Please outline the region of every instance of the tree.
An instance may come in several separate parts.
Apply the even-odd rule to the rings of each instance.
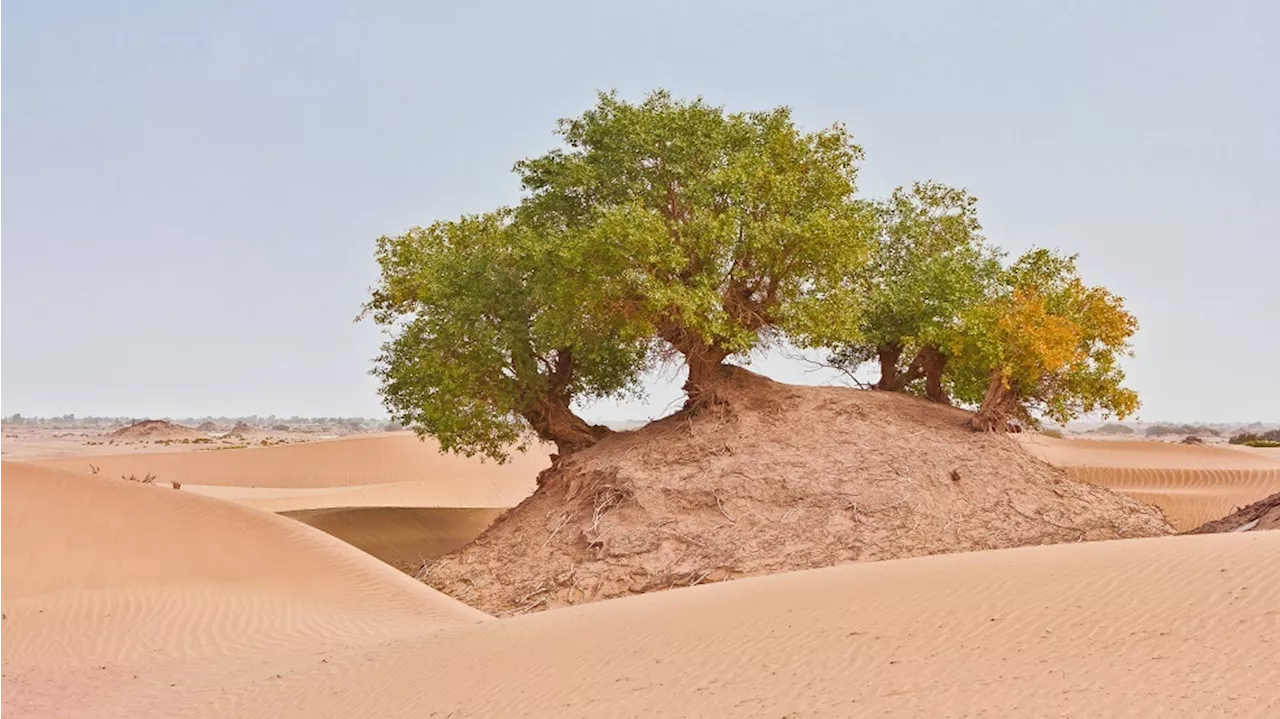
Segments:
[[[446,451],[485,455],[504,462],[511,446],[527,447],[529,429],[564,454],[589,446],[609,432],[606,428],[590,425],[571,409],[574,399],[618,395],[634,388],[647,360],[648,338],[621,315],[600,315],[581,305],[577,295],[584,288],[561,270],[555,237],[537,233],[512,210],[500,211],[417,228],[399,236],[378,238],[376,255],[382,275],[363,311],[390,333],[372,372],[381,380],[381,395],[393,419],[423,435],[432,434]]]
[[[1002,283],[989,299],[973,307],[965,316],[965,327],[953,349],[953,386],[963,399],[980,405],[969,424],[976,430],[1003,431],[1011,419],[1035,427],[1039,414],[1062,424],[1084,413],[1098,411],[1124,419],[1140,405],[1136,393],[1122,386],[1124,374],[1118,363],[1121,357],[1131,355],[1129,340],[1137,328],[1137,320],[1123,308],[1123,300],[1104,288],[1085,285],[1079,276],[1075,256],[1063,256],[1041,248],[1026,253],[1005,271]]]
[[[949,403],[943,376],[965,312],[987,295],[1000,270],[999,255],[984,244],[976,211],[977,199],[965,191],[931,183],[916,183],[910,190],[898,187],[887,201],[876,204],[878,224],[869,270],[863,278],[863,312],[856,341],[839,344],[830,361],[850,372],[870,360],[878,360],[880,376],[874,388],[887,391],[915,391],[934,401]]]
[[[690,373],[685,388],[691,402],[712,390],[725,359],[751,351],[771,338],[788,335],[810,343],[841,329],[846,335],[856,324],[854,276],[864,268],[874,219],[867,205],[854,199],[856,168],[861,152],[841,125],[810,133],[800,132],[786,108],[750,113],[730,113],[700,101],[679,101],[659,90],[636,105],[602,93],[596,106],[579,117],[560,121],[559,132],[566,146],[516,165],[528,195],[523,208],[540,233],[559,235],[562,269],[590,285],[583,304],[602,316],[620,316],[643,324],[682,355]]]

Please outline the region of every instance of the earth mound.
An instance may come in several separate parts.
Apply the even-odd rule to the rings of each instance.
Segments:
[[[203,433],[195,429],[161,420],[146,420],[109,432],[105,436],[118,439],[162,440],[175,440],[204,437]]]
[[[790,386],[733,367],[726,375],[717,404],[680,412],[635,431],[613,434],[587,450],[562,458],[540,476],[536,493],[503,516],[473,543],[422,568],[420,579],[483,612],[504,615],[748,576],[862,561],[995,548],[1171,534],[1172,530],[1157,509],[1096,486],[1070,480],[1063,472],[1030,456],[1010,437],[972,432],[963,426],[970,413],[903,395],[843,388]]]
[[[1225,517],[1205,524],[1185,534],[1194,534],[1220,533],[1269,530],[1280,530],[1280,493],[1276,493],[1240,509]]]
[[[206,432],[215,431],[217,430],[217,425],[211,421],[206,421],[198,425],[196,429]]]

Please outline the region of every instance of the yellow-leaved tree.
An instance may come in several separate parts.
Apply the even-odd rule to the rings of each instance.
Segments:
[[[1135,317],[1124,309],[1123,299],[1102,287],[1085,285],[1079,275],[1075,256],[1064,256],[1045,249],[1034,249],[1006,268],[1003,279],[987,300],[972,307],[964,318],[964,329],[954,342],[950,381],[957,398],[980,406],[969,422],[976,431],[1004,431],[1013,423],[1036,427],[1041,417],[1061,422],[1092,412],[1123,418],[1134,413],[1140,404],[1136,393],[1121,385],[1125,377],[1118,360],[1131,354],[1129,340],[1138,327]]]

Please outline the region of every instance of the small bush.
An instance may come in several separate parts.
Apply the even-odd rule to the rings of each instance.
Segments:
[[[1243,443],[1245,446],[1263,448],[1280,448],[1280,440],[1254,439],[1256,440],[1250,440]]]
[[[1280,442],[1280,429],[1276,429],[1260,433],[1241,433],[1234,436],[1229,439],[1229,443],[1240,445],[1240,444],[1254,446],[1249,444],[1252,442]]]
[[[1090,430],[1090,434],[1111,435],[1130,435],[1135,434],[1135,429],[1126,425],[1112,423]]]
[[[1061,429],[1053,428],[1045,428],[1040,431],[1041,434],[1047,436],[1061,439],[1064,435]]]
[[[1209,427],[1202,425],[1180,424],[1157,424],[1149,427],[1145,430],[1145,434],[1149,436],[1192,435],[1198,435],[1219,436],[1219,432]]]

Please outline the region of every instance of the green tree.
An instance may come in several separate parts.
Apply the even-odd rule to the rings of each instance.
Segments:
[[[965,191],[930,182],[896,189],[889,199],[876,205],[879,230],[876,235],[869,270],[863,277],[861,301],[864,307],[856,341],[838,346],[830,361],[850,371],[867,362],[877,360],[881,374],[874,388],[887,391],[916,391],[935,401],[949,403],[943,377],[966,310],[986,296],[1000,273],[999,255],[984,244],[976,211],[977,199]]]
[[[486,455],[503,462],[511,446],[526,447],[530,429],[540,439],[555,443],[562,454],[588,447],[609,432],[606,428],[588,424],[571,409],[574,399],[620,395],[634,389],[647,360],[648,338],[621,315],[594,312],[579,301],[580,286],[562,271],[555,237],[533,231],[513,210],[501,210],[378,239],[376,255],[382,276],[364,310],[390,334],[372,371],[381,381],[380,393],[393,419],[423,435],[432,434],[446,451]]]
[[[1008,268],[998,289],[965,315],[965,328],[953,346],[952,383],[959,397],[980,407],[969,423],[976,430],[1003,431],[1011,419],[1036,427],[1040,415],[1062,424],[1082,414],[1098,411],[1124,419],[1140,406],[1136,393],[1122,386],[1124,377],[1119,358],[1131,355],[1129,340],[1137,329],[1137,320],[1123,308],[1123,300],[1103,287],[1085,285],[1078,273],[1075,256],[1063,256],[1041,248],[1026,253]]]
[[[790,336],[803,343],[819,343],[827,336],[846,336],[856,328],[856,283],[849,280],[864,269],[874,221],[867,205],[854,199],[856,164],[862,154],[842,125],[808,133],[798,130],[788,109],[732,114],[699,100],[681,101],[660,90],[636,105],[603,93],[594,109],[558,125],[565,147],[516,165],[528,195],[524,206],[538,232],[560,236],[562,269],[590,285],[583,304],[603,316],[619,315],[643,324],[682,355],[690,373],[685,388],[691,402],[712,389],[726,358],[747,353],[773,337]]]

